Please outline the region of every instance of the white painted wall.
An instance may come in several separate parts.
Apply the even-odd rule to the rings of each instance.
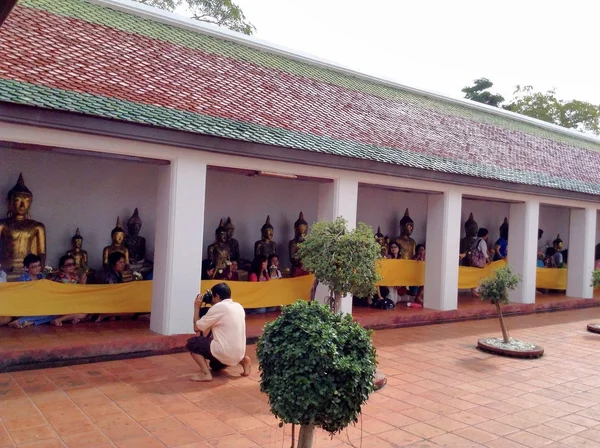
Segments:
[[[261,238],[261,228],[269,214],[274,229],[274,240],[278,245],[279,256],[284,267],[289,267],[288,243],[294,236],[294,224],[301,210],[304,214],[305,219],[310,225],[317,220],[318,200],[318,183],[314,182],[264,177],[250,177],[209,169],[207,176],[203,258],[206,257],[208,246],[214,242],[214,233],[222,217],[225,221],[229,215],[235,227],[234,237],[239,241],[242,258],[252,260],[254,243]]]
[[[7,193],[17,181],[19,172],[23,173],[25,184],[33,192],[33,202],[31,210],[31,218],[43,223],[47,232],[47,263],[57,268],[58,260],[71,246],[71,239],[78,226],[84,239],[83,247],[88,253],[90,267],[97,269],[101,267],[102,249],[111,243],[110,233],[115,225],[117,216],[121,217],[123,227],[137,206],[143,223],[140,234],[146,238],[148,258],[153,259],[154,245],[158,166],[144,163],[75,155],[60,154],[41,151],[20,151],[0,147],[0,188],[1,201],[0,215],[5,218],[7,211],[5,201]]]
[[[540,209],[539,226],[544,232],[544,233],[539,243],[551,246],[558,233],[563,241],[565,250],[569,245],[570,208],[564,207],[557,207],[541,204]]]
[[[414,229],[412,237],[419,244],[424,244],[426,236],[427,208],[427,194],[400,191],[360,185],[358,191],[358,204],[357,221],[365,223],[371,226],[375,233],[379,225],[384,235],[397,237],[400,233],[399,223],[407,207],[414,222]]]

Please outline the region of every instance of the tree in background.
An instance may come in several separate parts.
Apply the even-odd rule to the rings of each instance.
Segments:
[[[507,105],[503,106],[504,109],[552,123],[568,128],[591,132],[600,136],[600,105],[594,105],[588,102],[576,100],[564,101],[557,98],[555,88],[544,93],[540,92],[535,92],[532,86],[516,86],[512,102]]]
[[[494,84],[486,78],[481,78],[473,81],[474,85],[470,87],[464,87],[461,91],[465,93],[465,98],[495,107],[499,107],[500,103],[504,102],[504,97],[498,94],[493,94],[488,91]]]
[[[217,25],[238,32],[248,35],[252,35],[257,29],[246,18],[240,7],[231,0],[135,0],[135,1],[172,12],[181,7],[186,8],[193,19]]]

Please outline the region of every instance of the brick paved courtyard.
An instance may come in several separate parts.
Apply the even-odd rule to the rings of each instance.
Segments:
[[[546,356],[536,360],[515,360],[487,355],[473,348],[479,337],[500,334],[496,319],[379,331],[374,334],[381,369],[388,375],[388,385],[372,396],[358,425],[331,439],[324,433],[318,433],[315,447],[339,447],[360,446],[369,447],[413,446],[418,447],[593,447],[600,447],[600,379],[594,367],[600,366],[600,336],[586,332],[586,323],[600,320],[600,308],[507,318],[512,335],[545,346]],[[0,374],[0,446],[73,447],[186,447],[209,448],[290,447],[291,427],[279,428],[259,390],[257,370],[248,378],[240,378],[237,370],[221,376],[213,384],[196,384],[187,379],[196,371],[187,354],[172,355],[5,374]],[[248,348],[255,362],[254,346]]]

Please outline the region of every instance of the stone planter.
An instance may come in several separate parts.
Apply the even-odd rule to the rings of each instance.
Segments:
[[[533,344],[517,340],[511,338],[509,344],[505,344],[501,338],[486,338],[478,340],[477,347],[481,350],[489,353],[506,356],[520,358],[537,358],[542,356],[544,352],[544,348]]]

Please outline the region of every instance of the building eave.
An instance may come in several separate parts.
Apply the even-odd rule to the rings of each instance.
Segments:
[[[3,0],[0,4],[0,27],[3,24],[16,4],[18,0]]]
[[[298,51],[267,41],[219,27],[214,25],[187,18],[176,14],[130,0],[86,0],[90,3],[113,9],[164,24],[230,41],[262,51],[319,67],[378,84],[445,102],[462,106],[471,109],[503,117],[507,119],[520,122],[596,144],[600,144],[600,137],[580,132],[509,111],[462,98],[452,97],[430,90],[412,87],[402,84],[390,78],[366,74],[345,66],[341,64]]]

